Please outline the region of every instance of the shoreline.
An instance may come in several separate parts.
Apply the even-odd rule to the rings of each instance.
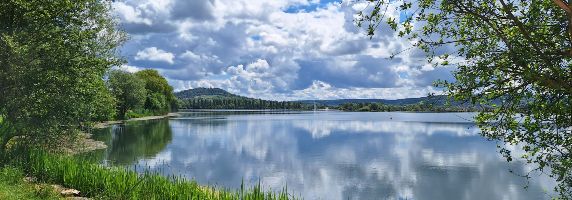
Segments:
[[[73,155],[82,153],[89,152],[101,149],[106,149],[108,146],[104,142],[95,140],[92,138],[92,134],[88,133],[81,133],[77,141],[75,141],[69,146],[63,149],[64,152],[69,155]],[[126,120],[122,120],[99,122],[91,127],[93,129],[101,129],[106,128],[113,125],[122,124],[133,121],[143,121],[150,120],[181,116],[177,113],[168,113],[167,115],[153,116],[149,116],[138,118],[134,118]]]
[[[177,113],[169,113],[165,115],[155,116],[149,116],[137,118],[134,118],[126,120],[107,121],[103,122],[99,122],[92,126],[92,128],[96,129],[100,129],[110,127],[108,126],[119,124],[123,124],[127,122],[136,121],[144,121],[158,119],[168,118],[173,117],[177,117],[181,115]]]

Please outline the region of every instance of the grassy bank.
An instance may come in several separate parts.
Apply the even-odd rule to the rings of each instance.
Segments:
[[[24,199],[31,200],[38,200],[42,199],[46,200],[56,200],[61,198],[47,185],[41,185],[28,183],[24,181],[24,174],[22,170],[17,168],[11,167],[5,167],[0,169],[0,199],[5,200],[20,200]]]
[[[38,181],[55,184],[59,184],[65,187],[77,189],[81,192],[82,196],[106,199],[247,199],[278,199],[282,200],[295,198],[288,195],[285,189],[278,193],[264,190],[260,184],[249,188],[241,187],[241,190],[235,191],[218,188],[212,188],[199,185],[195,182],[178,177],[166,177],[153,173],[147,173],[141,174],[122,168],[113,167],[111,168],[105,167],[84,159],[67,156],[50,154],[41,152],[31,152],[12,160],[11,165],[23,170],[25,173],[38,179]]]

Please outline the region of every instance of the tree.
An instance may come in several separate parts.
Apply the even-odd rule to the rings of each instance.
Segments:
[[[118,117],[124,119],[127,111],[140,108],[144,105],[147,95],[146,97],[145,81],[144,81],[131,73],[119,70],[110,70],[108,80],[108,85],[111,92],[114,96],[117,102]]]
[[[426,53],[429,62],[438,65],[453,65],[458,69],[454,72],[455,82],[440,81],[436,85],[446,87],[448,93],[457,100],[463,100],[475,104],[494,107],[493,112],[480,112],[476,118],[476,122],[481,129],[482,134],[488,138],[501,141],[509,145],[520,145],[525,152],[521,157],[530,163],[535,163],[536,170],[547,172],[546,168],[550,169],[549,175],[555,178],[559,183],[555,190],[564,198],[572,198],[572,101],[571,97],[572,91],[572,1],[554,0],[536,0],[532,1],[518,0],[511,1],[501,0],[497,1],[479,0],[474,1],[452,0],[395,1],[381,0],[370,0],[370,7],[358,13],[357,25],[367,27],[368,36],[374,36],[380,24],[386,23],[401,36],[410,40],[414,46]],[[514,156],[506,147],[501,147],[501,152],[509,162]],[[394,14],[403,17],[398,24],[395,18],[389,17]],[[395,12],[388,8],[397,7]]]
[[[91,119],[88,121],[105,121],[115,119],[117,114],[115,106],[117,105],[116,99],[114,97],[106,87],[101,88],[96,97],[97,101],[95,101],[91,104],[85,104],[87,107],[83,109],[92,114],[87,118]]]
[[[177,108],[177,103],[176,98],[173,93],[173,88],[168,83],[166,79],[158,73],[158,71],[151,69],[147,69],[135,73],[136,76],[143,80],[144,80],[147,93],[147,98],[145,104],[145,108],[157,112],[164,113],[169,112],[173,108]]]
[[[170,106],[167,101],[166,98],[163,94],[157,93],[150,93],[152,94],[148,94],[146,99],[144,107],[149,110],[156,111],[164,113],[170,111],[168,110]]]
[[[10,126],[1,132],[1,140],[0,149],[4,150],[7,143],[16,137],[21,138],[18,142],[26,145],[46,147],[60,146],[62,138],[72,138],[82,124],[97,119],[107,118],[105,108],[92,109],[94,105],[105,107],[113,106],[103,102],[109,101],[103,78],[104,73],[112,66],[121,64],[122,60],[117,57],[116,49],[125,39],[125,35],[116,29],[116,23],[110,15],[110,2],[97,0],[51,1],[29,0],[3,0],[0,4],[0,71],[0,118],[4,118],[1,127]]]

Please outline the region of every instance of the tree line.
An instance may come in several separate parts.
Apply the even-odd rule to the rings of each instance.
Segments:
[[[335,108],[342,111],[368,112],[392,112],[397,111],[420,112],[469,112],[482,111],[487,109],[485,108],[481,108],[465,106],[442,105],[438,105],[422,102],[414,104],[400,105],[393,105],[381,103],[345,103],[340,105]]]
[[[286,101],[273,101],[257,99],[241,97],[238,96],[234,97],[210,96],[200,96],[195,98],[185,99],[181,100],[181,108],[188,109],[279,109],[302,110],[308,110],[314,108],[310,105],[298,102]]]

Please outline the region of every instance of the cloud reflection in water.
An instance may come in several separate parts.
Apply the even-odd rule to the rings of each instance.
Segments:
[[[182,175],[204,184],[214,184],[225,187],[238,188],[242,180],[253,185],[260,179],[264,186],[279,190],[287,183],[289,190],[308,199],[501,199],[538,199],[549,198],[542,192],[551,188],[549,179],[532,179],[528,191],[523,190],[526,180],[508,172],[509,167],[518,173],[523,173],[526,169],[518,162],[507,164],[498,154],[494,143],[489,142],[479,136],[477,127],[463,120],[457,120],[453,114],[371,113],[345,113],[326,112],[322,113],[272,114],[261,113],[248,115],[232,114],[186,114],[183,118],[169,120],[172,138],[163,150],[152,157],[136,157],[135,165],[149,167],[162,173]],[[450,120],[456,123],[445,123]]]

